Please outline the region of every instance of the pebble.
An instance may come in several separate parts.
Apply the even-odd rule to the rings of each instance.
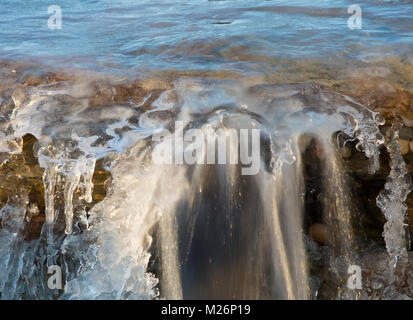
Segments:
[[[329,239],[329,235],[327,226],[325,224],[319,223],[315,223],[309,227],[309,234],[312,239],[317,242],[322,244],[326,244],[327,243]]]

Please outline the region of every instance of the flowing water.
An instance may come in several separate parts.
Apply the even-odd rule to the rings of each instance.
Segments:
[[[413,140],[411,107],[413,102],[412,2],[367,0],[359,4],[362,10],[362,30],[347,27],[349,1],[201,1],[100,1],[55,1],[62,10],[62,29],[48,29],[48,3],[38,0],[23,4],[5,0],[0,3],[0,281],[0,299],[408,299],[413,298],[413,271],[408,220],[411,164],[408,139]],[[50,288],[50,267],[62,269],[62,288]],[[352,288],[348,281],[352,267],[361,269],[362,287]]]

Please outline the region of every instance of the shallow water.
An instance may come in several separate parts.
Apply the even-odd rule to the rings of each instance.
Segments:
[[[362,10],[362,30],[351,30],[346,26],[349,15],[346,10],[354,2],[345,0],[301,1],[210,1],[205,0],[187,1],[115,1],[66,1],[53,3],[62,7],[62,30],[48,30],[47,20],[52,15],[47,12],[50,2],[35,0],[28,3],[4,0],[1,4],[0,21],[0,57],[15,59],[31,59],[54,66],[72,66],[113,71],[133,68],[137,71],[158,69],[201,70],[233,70],[241,72],[270,72],[279,59],[315,58],[332,59],[336,57],[367,59],[372,59],[376,56],[409,54],[413,38],[413,27],[411,21],[413,6],[412,1],[364,1],[358,2]]]

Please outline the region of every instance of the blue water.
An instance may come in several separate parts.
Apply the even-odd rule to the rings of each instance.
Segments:
[[[413,1],[389,1],[369,0],[357,1],[362,10],[362,30],[350,30],[347,26],[348,14],[347,9],[354,1],[340,0],[296,1],[230,0],[179,0],[175,1],[157,0],[82,1],[78,0],[53,1],[47,0],[0,0],[0,59],[33,60],[52,65],[81,67],[95,69],[178,70],[233,70],[245,72],[264,72],[283,59],[351,57],[364,58],[373,55],[403,54],[411,50],[413,42]],[[49,30],[47,23],[50,16],[47,9],[51,4],[62,7],[62,30]]]

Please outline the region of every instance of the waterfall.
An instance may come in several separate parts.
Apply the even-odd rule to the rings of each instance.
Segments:
[[[8,203],[0,212],[2,227],[0,231],[0,298],[123,299],[183,298],[278,299],[306,299],[311,298],[309,256],[304,229],[305,210],[304,206],[305,180],[300,139],[306,134],[314,138],[321,148],[323,180],[322,187],[323,221],[329,231],[329,266],[338,281],[337,298],[359,298],[360,294],[346,288],[347,267],[362,262],[358,254],[353,224],[358,218],[358,209],[333,136],[339,131],[346,141],[354,141],[370,162],[368,170],[372,175],[379,167],[380,147],[385,144],[391,158],[388,182],[376,201],[387,218],[384,234],[387,249],[393,262],[406,258],[405,201],[411,186],[397,141],[397,128],[392,130],[386,142],[378,127],[385,123],[381,116],[347,97],[311,84],[279,84],[250,86],[236,81],[207,81],[196,79],[175,81],[172,89],[163,91],[145,110],[139,106],[90,107],[76,90],[89,87],[87,83],[28,92],[7,120],[7,134],[0,141],[2,145],[31,133],[36,139],[36,156],[43,170],[44,197],[46,221],[38,239],[25,242],[22,236],[29,203],[27,195],[18,195],[18,200],[10,198]],[[104,199],[85,210],[93,200],[93,177],[98,160],[112,174]],[[62,268],[65,285],[63,291],[47,289],[47,268],[57,264]],[[182,134],[203,135],[205,140],[177,142]],[[175,163],[156,163],[154,155],[173,156]],[[227,141],[227,148],[220,154],[219,142]],[[259,150],[258,162],[254,163],[253,154]],[[171,131],[173,136],[165,138],[165,131]],[[254,143],[254,131],[259,132]],[[193,157],[193,149],[200,151]]]

